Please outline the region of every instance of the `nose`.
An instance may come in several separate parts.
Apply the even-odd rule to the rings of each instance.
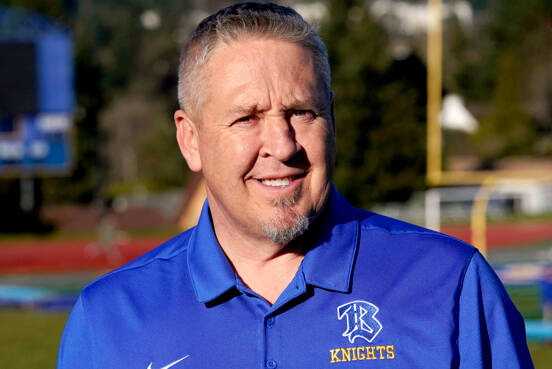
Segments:
[[[263,157],[272,157],[282,162],[286,162],[295,156],[301,149],[301,147],[296,139],[294,129],[284,116],[280,117],[269,117],[265,122],[262,133],[262,147],[259,154]]]

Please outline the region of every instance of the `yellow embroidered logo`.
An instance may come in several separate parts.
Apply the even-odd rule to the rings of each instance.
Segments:
[[[329,349],[330,357],[330,363],[335,363],[362,360],[391,360],[395,358],[395,345],[379,345],[375,346],[364,346]]]

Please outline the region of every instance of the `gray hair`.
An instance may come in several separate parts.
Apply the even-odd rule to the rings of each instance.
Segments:
[[[203,20],[192,33],[181,49],[178,85],[178,101],[181,109],[185,110],[189,115],[194,115],[203,104],[205,96],[205,77],[201,72],[219,41],[227,43],[249,36],[256,36],[272,38],[291,42],[299,45],[312,52],[315,66],[328,96],[330,96],[331,83],[330,69],[326,47],[315,30],[293,9],[269,2],[263,3],[248,2],[233,5],[223,9]]]

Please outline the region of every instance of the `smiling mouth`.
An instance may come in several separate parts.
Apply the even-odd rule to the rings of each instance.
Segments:
[[[294,178],[292,177],[285,177],[287,178],[269,179],[264,179],[260,180],[263,184],[268,186],[275,187],[284,187],[288,185],[292,182]]]
[[[300,176],[292,176],[281,178],[273,178],[259,179],[259,181],[263,184],[267,186],[274,187],[278,187],[280,188],[285,187],[292,183],[295,179],[302,177],[302,175]]]

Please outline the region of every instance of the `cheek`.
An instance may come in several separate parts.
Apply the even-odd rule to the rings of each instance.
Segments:
[[[210,168],[205,168],[214,176],[219,176],[224,174],[229,181],[228,175],[237,176],[241,176],[249,171],[256,162],[258,153],[254,138],[244,135],[228,135],[224,136],[219,136],[214,140],[207,142],[207,146],[205,146],[205,152],[211,164]]]
[[[251,156],[251,145],[248,145],[247,140],[243,138],[237,138],[235,141],[234,146],[230,148],[234,151],[236,156],[240,158],[244,158],[250,156]]]
[[[332,134],[326,130],[321,129],[314,131],[308,132],[303,135],[302,145],[305,150],[310,162],[314,166],[320,166],[327,167],[329,163],[332,166],[335,148],[335,140]]]
[[[229,151],[231,151],[236,163],[243,171],[247,171],[251,169],[255,164],[258,158],[259,148],[258,141],[254,135],[240,135],[231,138],[228,143],[229,147]]]

